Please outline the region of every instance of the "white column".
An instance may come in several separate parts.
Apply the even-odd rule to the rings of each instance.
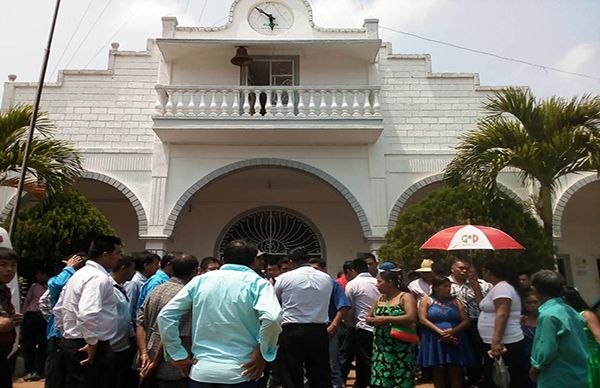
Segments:
[[[254,116],[256,117],[260,117],[261,116],[260,111],[261,110],[260,103],[260,90],[255,90],[254,112]]]
[[[238,91],[237,90],[233,90],[235,91],[232,91],[233,97],[233,101],[231,109],[232,109],[232,116],[240,116],[239,105],[239,97],[240,95]]]
[[[301,117],[305,117],[306,115],[304,102],[304,90],[298,90],[298,103],[297,107],[298,111],[298,116]]]
[[[176,107],[176,115],[181,116],[185,114],[184,109],[185,109],[183,101],[184,101],[184,96],[185,92],[184,90],[180,90],[177,92],[178,96],[178,101]]]
[[[288,96],[287,111],[287,116],[295,116],[295,106],[294,102],[295,102],[294,96],[295,92],[294,90],[288,90],[287,92]]]
[[[195,91],[193,90],[189,90],[189,95],[190,95],[188,104],[187,113],[188,116],[193,116],[196,114],[195,109],[195,103],[194,99]]]
[[[277,98],[276,105],[276,113],[275,115],[279,117],[284,116],[284,112],[282,98],[282,90],[276,90],[276,100]]]
[[[217,104],[216,99],[217,91],[215,90],[210,90],[209,92],[211,95],[211,100],[209,108],[209,116],[216,116],[218,115],[217,110]]]
[[[367,89],[364,93],[364,97],[363,114],[364,115],[366,116],[371,115],[371,107],[370,96],[371,92],[368,90]]]
[[[380,106],[379,99],[379,90],[374,90],[373,93],[373,115],[377,116],[381,116]]]
[[[265,116],[269,116],[267,117],[273,116],[273,107],[271,97],[272,99],[272,90],[267,90],[266,92],[265,111]]]
[[[358,101],[358,96],[359,92],[358,90],[354,90],[352,91],[353,95],[352,115],[352,116],[356,117],[361,116],[361,107]]]
[[[308,115],[311,116],[316,116],[316,107],[315,100],[314,95],[315,97],[315,92],[314,90],[310,90],[309,93],[310,94],[309,101],[308,109],[309,111]]]
[[[228,91],[226,90],[222,90],[222,96],[221,109],[220,116],[229,116],[229,107],[227,99],[227,95]]]
[[[198,116],[206,116],[207,114],[207,109],[205,97],[206,92],[205,90],[201,90],[199,91],[200,97],[200,101],[198,107]]]
[[[337,95],[337,90],[331,90],[331,95],[330,114],[332,116],[338,116],[339,112],[338,114]]]
[[[341,90],[342,97],[341,112],[341,116],[348,116],[350,115],[349,110],[349,106],[347,100],[347,95],[348,91],[346,90]]]
[[[242,116],[250,116],[250,106],[249,99],[250,91],[246,89],[244,90],[243,91],[243,104],[242,111],[243,109]]]
[[[166,90],[167,96],[167,102],[165,106],[165,114],[168,115],[173,115],[174,113],[173,95],[174,91],[172,90]]]
[[[328,115],[328,112],[326,100],[326,92],[325,90],[321,90],[320,93],[320,100],[319,111],[319,115],[323,117]]]

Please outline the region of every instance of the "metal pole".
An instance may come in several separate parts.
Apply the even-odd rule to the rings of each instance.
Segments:
[[[38,88],[36,94],[29,130],[28,138],[25,146],[25,150],[21,167],[21,172],[18,184],[16,197],[9,229],[10,238],[13,239],[16,230],[17,216],[20,205],[24,184],[26,177],[27,167],[30,150],[30,145],[32,141],[35,129],[36,120],[39,108],[46,73],[47,69],[50,51],[58,15],[61,0],[56,0],[55,8],[43,60],[39,78]]]

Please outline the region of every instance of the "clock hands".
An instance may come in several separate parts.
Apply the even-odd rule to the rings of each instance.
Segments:
[[[271,14],[268,13],[261,9],[257,7],[255,7],[256,10],[269,18],[269,28],[270,26],[271,30],[274,30],[275,24],[275,17]]]

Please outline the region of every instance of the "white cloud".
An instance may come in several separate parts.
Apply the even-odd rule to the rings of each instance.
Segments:
[[[582,42],[568,51],[564,57],[557,62],[556,67],[562,70],[577,72],[583,71],[587,66],[595,57],[600,56],[600,45],[596,44],[596,45],[590,43]]]

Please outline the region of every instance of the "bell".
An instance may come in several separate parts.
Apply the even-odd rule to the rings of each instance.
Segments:
[[[238,46],[236,52],[235,56],[231,59],[231,63],[234,65],[239,66],[249,66],[253,61],[253,60],[250,56],[249,57],[245,46]]]

